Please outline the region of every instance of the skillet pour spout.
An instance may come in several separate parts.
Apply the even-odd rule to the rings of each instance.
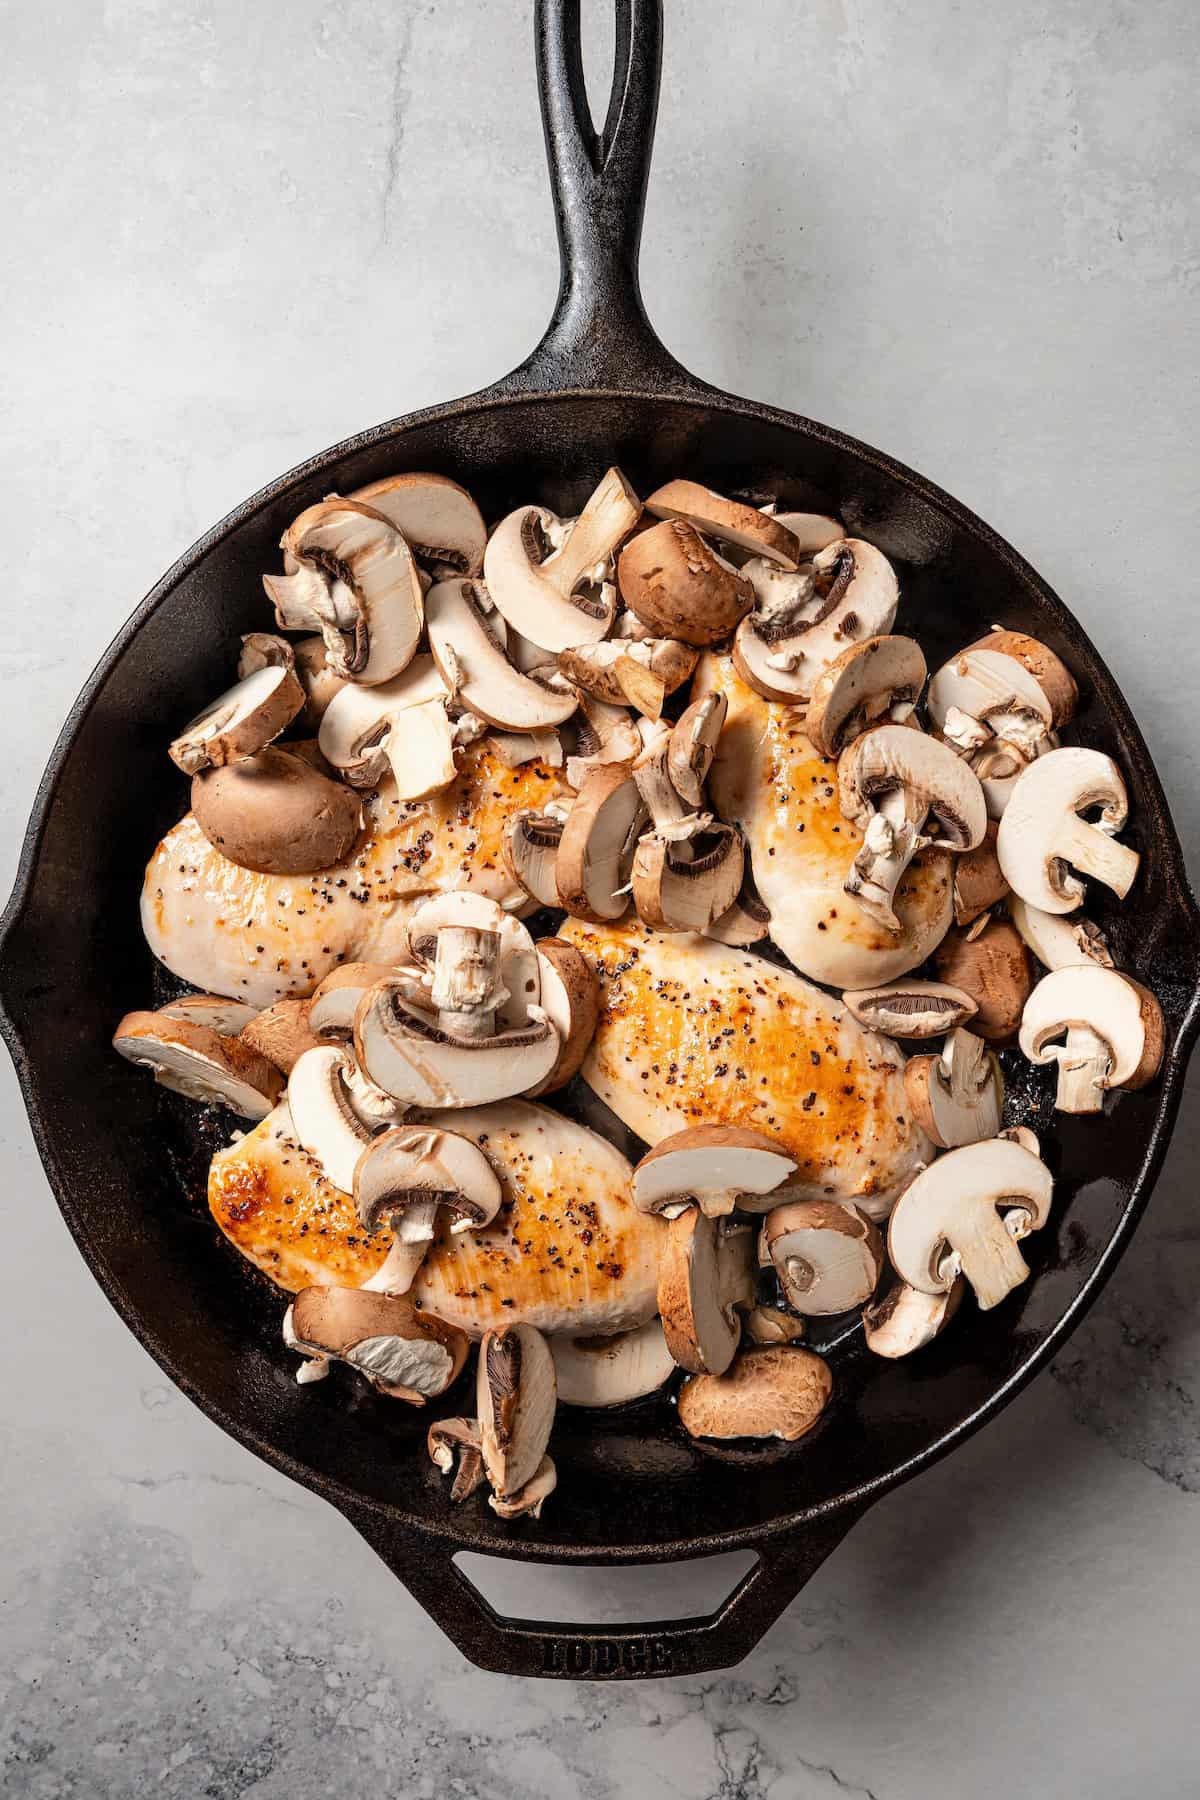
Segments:
[[[1065,1342],[1123,1254],[1162,1164],[1200,1014],[1200,920],[1160,782],[1119,686],[1078,623],[1027,562],[968,510],[900,463],[811,420],[715,390],[691,375],[658,343],[641,302],[637,261],[661,71],[662,0],[616,0],[616,68],[605,122],[593,128],[584,89],[578,0],[537,0],[536,57],[563,274],[552,321],[530,358],[490,389],[365,430],[280,477],[216,525],[169,570],[117,635],[73,707],[42,779],[0,938],[0,1016],[50,1183],[82,1252],[118,1312],[170,1378],[241,1444],[330,1501],[362,1533],[473,1663],[493,1670],[552,1678],[639,1679],[725,1667],[742,1659],[871,1502],[948,1452],[1000,1410]],[[162,751],[173,726],[223,687],[239,634],[263,627],[258,580],[288,522],[306,505],[404,469],[434,469],[466,483],[492,518],[533,497],[569,514],[615,462],[642,493],[681,473],[728,493],[777,497],[783,507],[834,513],[898,564],[905,615],[933,661],[1001,622],[1044,640],[1066,661],[1081,688],[1077,740],[1109,751],[1125,771],[1141,872],[1125,907],[1099,910],[1117,961],[1161,999],[1169,1047],[1160,1083],[1106,1101],[1120,1125],[1059,1117],[1048,1149],[1057,1182],[1053,1221],[1027,1245],[1035,1277],[990,1314],[972,1314],[910,1364],[868,1358],[857,1329],[831,1350],[835,1396],[819,1428],[797,1445],[704,1446],[686,1437],[661,1398],[602,1419],[562,1412],[554,1436],[559,1493],[539,1524],[501,1522],[478,1498],[452,1510],[420,1447],[427,1419],[369,1398],[350,1410],[332,1382],[299,1390],[278,1334],[280,1303],[220,1242],[203,1206],[204,1175],[221,1126],[129,1075],[108,1047],[115,1019],[146,1002],[154,967],[137,925],[140,874],[153,841],[185,808],[184,784]],[[758,1563],[712,1616],[619,1629],[500,1618],[451,1560],[464,1549],[546,1563],[644,1563],[734,1550],[755,1551]],[[1047,1118],[1051,1077],[1010,1058],[1008,1124]],[[573,1087],[562,1106],[587,1118]]]

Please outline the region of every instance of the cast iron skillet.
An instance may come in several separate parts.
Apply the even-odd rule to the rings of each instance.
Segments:
[[[507,1673],[615,1677],[707,1670],[741,1660],[870,1503],[944,1454],[1003,1407],[1065,1341],[1124,1250],[1162,1161],[1200,1011],[1200,922],[1160,783],[1119,688],[1077,623],[1031,568],[975,516],[904,466],[819,424],[716,391],[683,370],[655,339],[640,300],[636,262],[660,78],[660,0],[617,0],[617,65],[607,121],[595,135],[582,79],[578,0],[538,0],[536,54],[562,260],[561,293],[548,332],[526,364],[485,392],[368,431],[303,464],[240,506],[172,567],[119,634],[74,706],[43,778],[2,934],[2,1020],[52,1186],[79,1245],[116,1309],[169,1376],[227,1432],[341,1510],[475,1664]],[[1051,1119],[1049,1083],[1010,1067],[1010,1117],[1041,1125],[1058,1184],[1052,1223],[1025,1245],[1036,1277],[990,1315],[966,1306],[946,1337],[907,1363],[870,1359],[854,1329],[832,1343],[836,1400],[814,1436],[796,1447],[699,1448],[678,1430],[668,1401],[649,1401],[615,1418],[563,1413],[554,1440],[561,1485],[540,1524],[502,1525],[478,1496],[454,1510],[419,1446],[425,1425],[413,1412],[339,1380],[300,1390],[279,1340],[280,1302],[219,1238],[203,1204],[203,1173],[213,1133],[185,1103],[157,1093],[109,1051],[110,1031],[125,1009],[149,1003],[156,974],[136,923],[140,873],[155,836],[183,811],[183,786],[163,752],[171,730],[225,684],[240,632],[265,624],[259,574],[276,565],[280,531],[304,505],[402,468],[443,470],[469,485],[490,518],[535,497],[568,514],[614,461],[643,493],[673,474],[837,514],[900,565],[904,628],[919,635],[932,664],[997,621],[1034,632],[1067,659],[1083,690],[1074,740],[1108,749],[1126,772],[1142,873],[1122,910],[1095,903],[1120,960],[1161,998],[1170,1048],[1160,1083],[1110,1102],[1107,1122]],[[463,1548],[544,1562],[643,1563],[748,1547],[761,1559],[712,1616],[620,1630],[504,1619],[491,1609],[450,1559]],[[578,1094],[566,1108],[594,1118]]]

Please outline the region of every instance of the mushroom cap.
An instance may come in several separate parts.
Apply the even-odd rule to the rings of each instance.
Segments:
[[[1033,974],[1028,952],[1017,931],[1005,918],[993,917],[982,931],[974,936],[955,930],[947,934],[933,956],[938,979],[968,994],[977,1004],[971,1019],[971,1030],[990,1044],[1011,1043],[1019,1027],[1021,1014],[1033,984]]]
[[[421,1311],[403,1296],[380,1293],[360,1288],[310,1287],[298,1292],[291,1306],[292,1332],[297,1347],[348,1362],[366,1377],[379,1392],[418,1405],[445,1392],[461,1371],[470,1345],[464,1333],[429,1313]]]
[[[555,865],[564,827],[564,819],[552,814],[521,811],[514,814],[505,822],[502,838],[502,851],[507,869],[529,896],[542,907],[557,908],[559,903],[555,874]]]
[[[1009,896],[1008,909],[1012,922],[1029,949],[1048,970],[1083,964],[1095,964],[1107,968],[1113,967],[1113,960],[1104,935],[1100,928],[1081,914],[1065,915],[1045,912],[1028,904],[1016,894]]]
[[[901,979],[877,987],[842,993],[843,1002],[856,1020],[869,1029],[902,1039],[924,1039],[942,1034],[970,1020],[978,1010],[978,1003],[971,994],[946,982],[912,979]]]
[[[989,818],[984,839],[973,849],[957,855],[954,866],[954,921],[960,928],[971,924],[992,906],[1008,896],[1010,891],[1000,866],[996,850],[998,828],[995,821]]]
[[[309,1002],[303,999],[285,998],[258,1013],[244,1026],[241,1035],[242,1043],[264,1057],[285,1075],[289,1074],[299,1057],[307,1050],[319,1047],[321,1041],[311,1027],[309,1019]]]
[[[425,612],[431,652],[446,685],[454,694],[457,701],[491,726],[523,732],[551,728],[563,723],[578,707],[575,692],[558,690],[514,668],[478,599],[482,584],[455,578],[435,584],[425,598]]]
[[[343,964],[331,971],[317,986],[308,1004],[310,1027],[319,1034],[342,1031],[352,1033],[355,1012],[363,994],[378,982],[394,977],[398,971],[391,965],[361,962]]]
[[[760,556],[785,569],[795,570],[800,556],[800,548],[793,534],[778,516],[765,513],[749,503],[728,499],[694,481],[675,479],[659,487],[645,501],[645,511],[662,520],[682,520],[699,532]]]
[[[112,1041],[117,1052],[135,1065],[151,1069],[158,1084],[191,1099],[226,1106],[246,1119],[261,1120],[273,1109],[282,1084],[277,1070],[236,1038],[227,1037],[210,1027],[148,1011],[133,1011],[121,1018]]]
[[[980,1309],[990,1309],[1027,1278],[1029,1270],[999,1209],[1012,1208],[1024,1215],[1020,1230],[1039,1229],[1048,1219],[1054,1183],[1048,1169],[1032,1151],[1009,1139],[995,1138],[949,1151],[917,1175],[898,1200],[889,1220],[887,1251],[899,1278],[927,1295],[949,1292],[960,1272],[973,1286]]]
[[[481,1148],[472,1139],[438,1126],[399,1124],[369,1139],[360,1152],[353,1175],[353,1190],[359,1222],[371,1232],[421,1200],[436,1199],[439,1211],[448,1219],[452,1235],[489,1225],[499,1211],[502,1197],[498,1176]]]
[[[322,755],[355,786],[372,787],[382,779],[389,766],[390,737],[402,713],[430,702],[448,702],[450,693],[431,654],[415,656],[400,675],[390,681],[368,687],[346,682],[327,705],[320,723],[318,741]]]
[[[390,521],[405,538],[414,556],[438,574],[474,577],[480,573],[487,535],[482,513],[467,490],[449,477],[425,472],[407,472],[380,479],[355,490],[349,498],[366,504]]]
[[[601,924],[621,918],[628,909],[628,896],[621,891],[628,881],[637,842],[637,834],[645,817],[644,805],[628,762],[600,765],[589,773],[566,819],[555,863],[555,878],[559,904],[573,916]]]
[[[489,1480],[496,1494],[503,1498],[517,1493],[534,1476],[546,1451],[554,1419],[557,1396],[555,1364],[545,1338],[534,1326],[521,1322],[487,1331],[480,1345],[477,1381],[477,1403],[483,1458]]]
[[[671,1221],[660,1261],[658,1304],[664,1335],[675,1363],[692,1372],[724,1373],[736,1353],[741,1335],[741,1322],[733,1305],[743,1294],[751,1256],[750,1233],[727,1236],[723,1222],[692,1207]],[[738,1269],[731,1256],[735,1244],[741,1247],[742,1270]]]
[[[650,629],[660,635],[697,647],[713,644],[733,630],[753,605],[753,591],[747,579],[718,557],[693,527],[679,519],[668,519],[630,539],[622,551],[618,562],[618,580],[624,604]]]
[[[789,576],[760,559],[746,564],[744,572],[755,590],[754,612],[739,626],[732,658],[741,678],[763,696],[789,705],[808,698],[824,669],[851,644],[890,632],[899,600],[895,573],[885,556],[864,540],[845,537],[816,554],[810,568]]]
[[[529,1094],[530,1098],[562,1088],[577,1074],[589,1049],[599,1018],[599,980],[591,965],[578,948],[562,939],[552,937],[539,940],[536,947],[540,977],[540,1004],[559,1036],[560,1046],[557,1060],[550,1072]]]
[[[1052,751],[1026,766],[1017,779],[998,829],[997,852],[1003,873],[1013,891],[1030,904],[1050,913],[1071,913],[1084,898],[1084,884],[1069,871],[1072,862],[1102,880],[1123,898],[1130,887],[1139,862],[1135,853],[1110,840],[1127,823],[1128,801],[1123,777],[1115,762],[1101,751],[1073,746]],[[1101,815],[1096,825],[1086,825],[1077,815],[1097,807]]]
[[[636,1329],[615,1336],[571,1338],[561,1334],[548,1339],[556,1370],[558,1401],[563,1404],[592,1409],[620,1406],[654,1393],[673,1375],[676,1368],[660,1320],[656,1318]]]
[[[861,1306],[875,1292],[884,1264],[884,1246],[879,1232],[866,1215],[853,1204],[822,1200],[790,1202],[767,1213],[762,1230],[764,1245],[780,1279],[789,1305],[803,1316],[830,1316]]]
[[[289,667],[272,663],[246,675],[196,715],[182,730],[168,748],[171,758],[185,774],[194,775],[206,767],[222,765],[258,753],[288,726],[305,705],[304,689]]]
[[[369,686],[393,679],[407,666],[417,648],[423,625],[422,591],[417,568],[406,539],[382,513],[364,503],[333,497],[306,509],[285,532],[281,546],[298,562],[339,581],[350,599],[350,630],[344,638],[320,618],[330,663],[336,674]]]
[[[542,1082],[557,1062],[560,1040],[554,1028],[545,1018],[479,1038],[454,1037],[439,1027],[435,1015],[416,1008],[405,999],[403,984],[392,978],[366,991],[355,1016],[354,1044],[360,1066],[374,1083],[405,1105],[451,1109],[481,1105],[525,1093]]]
[[[1091,963],[1066,966],[1045,975],[1032,991],[1024,1007],[1019,1036],[1021,1052],[1036,1065],[1059,1060],[1064,1048],[1054,1041],[1074,1027],[1082,1027],[1102,1040],[1110,1052],[1110,1065],[1102,1083],[1103,1087],[1136,1089],[1146,1085],[1159,1071],[1164,1050],[1164,1028],[1160,1004],[1148,990],[1119,972]]]
[[[633,1201],[641,1211],[660,1214],[680,1206],[699,1205],[706,1195],[736,1195],[739,1210],[751,1212],[766,1211],[796,1172],[797,1164],[786,1148],[765,1133],[745,1127],[709,1123],[672,1134],[650,1149],[634,1169]]]
[[[852,743],[838,762],[839,792],[844,813],[860,826],[877,801],[901,789],[925,804],[941,830],[932,842],[959,851],[972,849],[983,840],[987,823],[986,804],[977,778],[967,764],[946,745],[904,725],[876,725]]]
[[[742,886],[745,862],[743,839],[734,827],[715,820],[711,826],[689,839],[690,856],[683,860],[672,843],[652,831],[638,841],[632,864],[632,892],[638,915],[646,925],[668,932],[702,932],[732,907]]]
[[[302,874],[318,872],[341,860],[350,852],[361,826],[359,799],[348,788],[289,751],[269,748],[233,764],[204,770],[192,779],[191,804],[196,821],[207,840],[233,863],[264,874]]]
[[[919,699],[927,673],[923,651],[912,638],[882,634],[851,644],[823,669],[813,685],[805,716],[805,730],[814,747],[830,759],[836,759],[849,741],[884,716],[905,717]]]
[[[793,1346],[770,1346],[744,1351],[729,1372],[720,1376],[699,1375],[684,1383],[677,1403],[680,1422],[692,1437],[718,1439],[775,1437],[792,1443],[815,1427],[832,1394],[832,1377],[828,1364],[813,1352]]]
[[[867,1346],[874,1354],[890,1359],[899,1359],[932,1342],[957,1312],[966,1285],[960,1277],[946,1294],[928,1295],[897,1281],[881,1300],[865,1308],[863,1315],[864,1336]]]

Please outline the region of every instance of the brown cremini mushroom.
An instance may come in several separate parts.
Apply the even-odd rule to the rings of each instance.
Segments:
[[[557,1335],[547,1339],[555,1362],[558,1398],[561,1403],[589,1409],[602,1409],[627,1404],[659,1390],[678,1367],[672,1357],[660,1321],[656,1318],[633,1330],[609,1337],[569,1337]]]
[[[782,1285],[789,1306],[804,1317],[840,1314],[869,1300],[879,1282],[885,1261],[882,1237],[865,1213],[852,1204],[820,1200],[786,1203],[767,1214],[762,1229],[762,1243]]]
[[[482,1459],[480,1428],[477,1420],[458,1417],[435,1421],[429,1427],[426,1444],[430,1459],[442,1474],[454,1476],[450,1494],[451,1502],[456,1504],[469,1497],[486,1480]]]
[[[423,472],[407,472],[380,479],[352,492],[351,499],[366,504],[389,520],[404,537],[415,557],[438,577],[460,576],[473,577],[480,574],[487,532],[480,510],[465,487],[444,476]]]
[[[586,778],[565,822],[555,862],[555,880],[559,904],[571,915],[599,924],[621,918],[629,907],[627,888],[638,837],[645,815],[644,803],[628,763],[614,763],[595,769]]]
[[[484,578],[493,601],[510,626],[534,644],[552,653],[605,638],[617,611],[615,589],[606,593],[595,577],[597,566],[606,563],[640,517],[641,505],[619,469],[610,468],[556,549],[549,532],[561,522],[538,506],[524,506],[509,514],[493,532],[484,554]]]
[[[797,1173],[797,1163],[784,1147],[762,1132],[745,1127],[713,1124],[692,1127],[663,1139],[642,1158],[634,1171],[633,1198],[639,1210],[673,1219],[694,1206],[714,1219],[737,1210],[762,1213],[778,1202],[779,1194]]]
[[[844,992],[842,998],[851,1015],[866,1028],[900,1039],[924,1039],[944,1034],[969,1021],[979,1008],[973,995],[944,982],[902,978],[874,988]]]
[[[1027,1278],[1029,1270],[1017,1246],[1018,1240],[1047,1222],[1052,1197],[1053,1177],[1037,1155],[1018,1142],[998,1137],[949,1151],[917,1175],[897,1201],[888,1224],[888,1253],[897,1275],[908,1285],[930,1295],[948,1294],[961,1272],[973,1288],[981,1310],[990,1309]]]
[[[561,939],[552,937],[538,940],[536,948],[540,978],[539,1004],[557,1033],[560,1043],[558,1058],[550,1072],[529,1094],[529,1099],[562,1088],[577,1074],[585,1058],[598,1024],[600,1005],[599,978],[588,960],[577,947]]]
[[[282,1083],[277,1069],[234,1037],[226,1036],[211,1027],[149,1011],[134,1011],[123,1016],[111,1041],[118,1053],[137,1066],[149,1069],[159,1085],[199,1102],[225,1106],[243,1117],[255,1120],[265,1118],[277,1101]]]
[[[691,480],[675,479],[659,487],[645,501],[646,512],[660,519],[684,521],[699,533],[766,559],[786,570],[796,569],[800,554],[799,544],[782,519],[741,501],[730,500]]]
[[[695,529],[681,520],[667,520],[632,538],[621,553],[618,566],[619,591],[627,607],[654,633],[697,647],[711,645],[730,633],[753,605],[753,591],[748,581],[712,550]]]
[[[1156,997],[1132,978],[1093,963],[1063,967],[1044,976],[1027,999],[1020,1028],[1020,1048],[1034,1064],[1054,1062],[1059,1066],[1055,1108],[1074,1115],[1102,1111],[1104,1092],[1113,1088],[1139,1089],[1155,1078],[1161,1065],[1165,1046],[1163,1015]]]
[[[1005,1044],[1014,1040],[1024,1006],[1034,983],[1030,958],[1020,935],[1007,919],[993,917],[978,935],[951,930],[933,955],[937,978],[967,993],[976,1003],[977,1009],[970,1022],[972,1031],[990,1044]]]
[[[1010,890],[1000,866],[996,850],[997,823],[989,819],[984,838],[977,846],[956,856],[954,863],[954,923],[963,928],[972,924],[992,907],[1005,898]]]
[[[486,1332],[480,1344],[477,1383],[477,1409],[481,1433],[481,1446],[487,1477],[496,1495],[505,1498],[516,1494],[535,1475],[546,1451],[555,1415],[557,1392],[554,1360],[543,1335],[531,1325],[520,1322]]]
[[[835,760],[850,741],[872,725],[886,721],[901,724],[912,714],[926,679],[926,662],[919,645],[909,637],[880,635],[854,643],[838,654],[818,675],[806,705],[804,731],[816,749],[825,756]]]
[[[293,752],[270,747],[251,757],[225,766],[206,769],[192,778],[191,809],[204,836],[232,862],[257,872],[286,875],[318,872],[342,860],[351,851],[362,821],[358,796]]]
[[[309,1019],[309,1001],[302,999],[287,998],[277,1002],[256,1015],[241,1031],[241,1042],[264,1057],[285,1075],[289,1074],[299,1057],[307,1050],[321,1046],[321,1041],[311,1026]]]
[[[679,1397],[678,1412],[681,1425],[695,1438],[724,1439],[773,1437],[792,1443],[807,1434],[817,1423],[832,1397],[832,1377],[827,1363],[817,1354],[798,1347],[772,1346],[744,1351],[726,1375],[698,1375],[685,1383]]]
[[[289,668],[273,664],[245,676],[191,720],[168,747],[171,759],[185,774],[194,775],[205,768],[221,766],[260,752],[287,728],[305,705],[304,689]]]
[[[285,1342],[307,1355],[344,1361],[363,1375],[379,1393],[419,1406],[446,1392],[461,1371],[470,1345],[466,1335],[457,1328],[416,1307],[400,1295],[368,1291],[362,1288],[308,1287],[296,1294],[285,1321]]]
[[[752,1292],[751,1235],[748,1231],[729,1233],[724,1220],[708,1217],[695,1207],[671,1220],[660,1262],[658,1304],[664,1335],[674,1361],[686,1370],[719,1374],[729,1367],[741,1337],[741,1322],[735,1306]]]
[[[932,1342],[950,1321],[958,1310],[966,1285],[960,1276],[947,1293],[932,1295],[923,1293],[900,1282],[895,1283],[882,1299],[865,1308],[863,1314],[864,1338],[868,1348],[875,1354],[891,1360],[902,1358]]]
[[[864,540],[846,538],[819,552],[811,563],[790,574],[760,559],[747,563],[743,572],[754,587],[754,609],[739,627],[732,652],[739,676],[765,698],[793,705],[808,700],[825,669],[851,644],[890,633],[898,601],[896,576],[885,556]]]
[[[958,1029],[951,1032],[940,1054],[909,1058],[904,1073],[906,1095],[918,1125],[938,1148],[953,1148],[988,1139],[999,1133],[1004,1097],[1003,1079],[997,1057],[974,1032]]]
[[[481,1148],[471,1138],[433,1126],[398,1124],[366,1140],[354,1166],[352,1185],[358,1222],[369,1234],[386,1225],[394,1235],[386,1260],[365,1285],[386,1292],[407,1293],[434,1240],[437,1221],[443,1219],[452,1237],[490,1225],[500,1208],[502,1197],[499,1179]]]

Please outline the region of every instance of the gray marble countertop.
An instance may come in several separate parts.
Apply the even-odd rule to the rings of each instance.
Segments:
[[[1057,1364],[968,1447],[873,1510],[739,1670],[623,1688],[516,1682],[473,1672],[336,1514],[231,1443],[166,1383],[93,1286],[49,1195],[7,1061],[0,1070],[6,1234],[0,1396],[0,1793],[26,1797],[536,1796],[927,1800],[932,1796],[1194,1797],[1199,1785],[1194,1667],[1200,1587],[1200,1230],[1193,1217],[1199,1137],[1194,1082],[1150,1214],[1115,1280]],[[6,527],[0,806],[6,888],[36,782],[69,702],[118,624],[181,547],[281,468],[370,422],[484,384],[525,355],[548,313],[557,275],[524,2],[76,0],[53,15],[27,4],[4,13],[2,486]],[[949,1],[668,1],[667,64],[643,270],[651,316],[680,359],[719,384],[835,423],[940,481],[1023,549],[1076,611],[1125,685],[1200,864],[1195,569],[1200,564],[1196,67],[1200,13],[1182,0],[1135,8],[1114,0],[976,8]],[[687,1611],[706,1580],[717,1598],[728,1570],[539,1574],[538,1611],[616,1619],[632,1608]],[[523,1591],[503,1566],[485,1584],[502,1604]]]

